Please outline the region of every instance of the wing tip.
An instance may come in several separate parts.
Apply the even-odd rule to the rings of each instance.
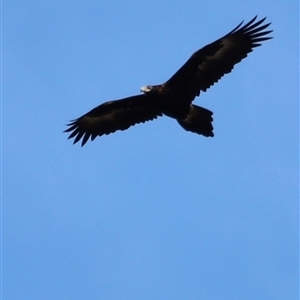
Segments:
[[[259,28],[259,24],[260,26],[267,18],[268,17],[264,17],[258,20],[258,15],[252,18],[252,19],[245,24],[243,23],[245,22],[244,20],[237,26],[226,35],[228,35],[241,31],[248,32],[253,30],[251,29],[262,30],[266,28],[272,24],[271,22],[268,23]],[[271,33],[273,31],[272,29]]]
[[[66,133],[70,133],[67,139],[69,140],[70,139],[74,138],[73,145],[79,142],[81,139],[82,137],[81,147],[85,145],[88,140],[91,134],[82,129],[80,125],[80,119],[82,118],[78,118],[70,121],[65,125],[69,127],[62,132]]]

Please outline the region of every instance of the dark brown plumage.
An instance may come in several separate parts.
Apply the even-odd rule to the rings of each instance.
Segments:
[[[186,130],[208,137],[213,136],[212,116],[212,112],[204,108],[191,104],[195,97],[200,95],[200,91],[205,91],[216,82],[224,75],[231,72],[235,64],[239,63],[243,59],[256,47],[260,46],[263,41],[272,39],[267,35],[273,31],[265,30],[270,24],[263,24],[266,18],[256,21],[257,16],[245,25],[240,24],[225,36],[195,52],[181,68],[167,81],[162,85],[146,86],[141,88],[142,94],[118,100],[106,102],[93,109],[81,117],[68,123],[69,128],[64,132],[71,132],[68,138],[74,138],[74,144],[82,139],[81,145],[83,146],[89,139],[93,140],[98,136],[115,132],[117,130],[125,130],[133,125],[151,120],[163,115],[166,115],[177,120],[180,125]]]

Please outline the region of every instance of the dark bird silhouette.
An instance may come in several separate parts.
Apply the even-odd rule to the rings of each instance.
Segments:
[[[71,132],[68,139],[73,138],[75,143],[82,139],[82,146],[91,138],[92,142],[98,136],[112,133],[118,130],[125,130],[138,123],[143,123],[164,115],[174,118],[184,129],[207,137],[213,137],[212,112],[204,108],[191,104],[195,97],[200,95],[200,91],[205,91],[215,83],[224,75],[231,72],[235,64],[239,63],[243,59],[256,47],[260,46],[263,41],[271,39],[268,35],[272,30],[265,30],[271,23],[263,24],[266,18],[256,21],[256,17],[242,27],[243,22],[223,37],[195,52],[179,70],[167,81],[160,85],[148,85],[141,88],[142,94],[118,100],[106,102],[98,106],[79,118],[70,122],[65,132]]]

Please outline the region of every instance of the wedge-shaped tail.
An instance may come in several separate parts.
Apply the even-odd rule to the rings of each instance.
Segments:
[[[178,123],[186,130],[189,131],[208,137],[212,137],[214,136],[213,131],[213,127],[212,123],[213,119],[212,117],[213,113],[210,111],[204,108],[194,105],[190,105],[190,111],[186,118],[181,120],[177,119]]]

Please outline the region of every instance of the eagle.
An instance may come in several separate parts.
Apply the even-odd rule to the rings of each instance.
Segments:
[[[273,38],[268,36],[273,30],[266,30],[271,23],[264,23],[266,17],[257,21],[257,15],[247,23],[243,25],[243,21],[226,35],[212,43],[207,45],[194,53],[178,71],[169,79],[165,83],[157,85],[148,85],[144,86],[139,90],[143,93],[137,95],[117,100],[106,102],[96,107],[82,116],[69,122],[68,128],[64,131],[70,133],[68,139],[74,138],[74,144],[81,140],[81,146],[85,145],[89,138],[93,141],[98,136],[107,135],[118,130],[125,130],[136,124],[152,120],[164,115],[176,119],[179,124],[186,130],[207,137],[213,137],[212,117],[213,113],[208,109],[192,104],[194,99],[213,85],[224,75],[231,72],[235,64],[239,63],[243,59],[256,47],[260,46],[262,42]]]

